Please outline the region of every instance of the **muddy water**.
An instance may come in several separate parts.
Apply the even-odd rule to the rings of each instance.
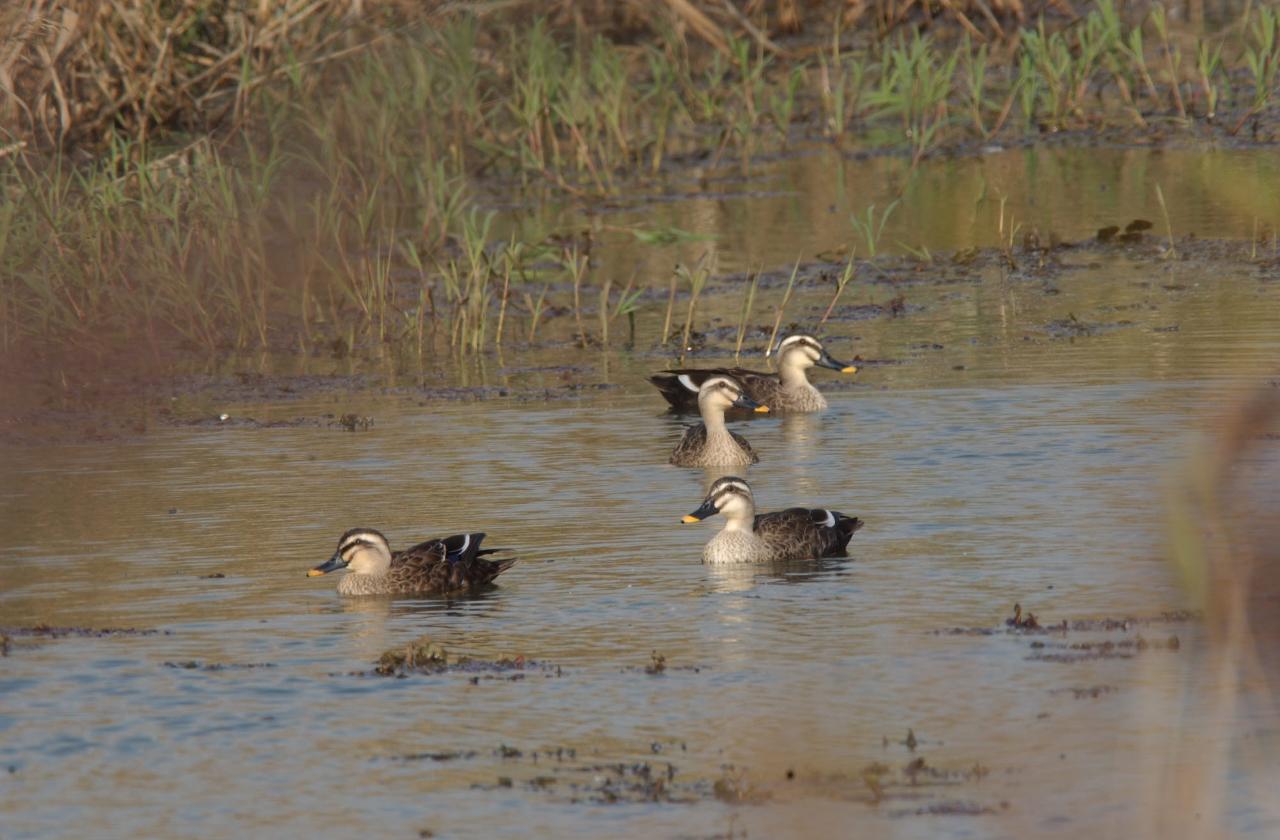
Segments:
[[[1111,835],[1149,825],[1153,781],[1199,759],[1168,746],[1201,730],[1199,627],[1183,622],[1047,636],[1006,636],[1002,625],[1016,601],[1044,620],[1157,614],[1187,606],[1163,559],[1163,499],[1189,448],[1229,403],[1263,380],[1280,352],[1278,290],[1251,266],[1214,267],[1090,251],[1047,280],[974,269],[960,279],[939,268],[906,285],[850,287],[826,330],[833,355],[871,359],[853,381],[820,371],[832,408],[821,416],[763,417],[736,425],[763,456],[747,473],[762,507],[825,504],[866,519],[849,559],[778,569],[720,571],[698,563],[700,547],[719,524],[682,525],[710,476],[664,464],[682,421],[664,414],[644,375],[670,359],[650,350],[553,350],[467,367],[468,383],[540,388],[563,378],[546,364],[572,362],[574,380],[615,385],[568,401],[445,403],[381,394],[345,394],[280,405],[227,404],[190,409],[266,419],[351,411],[376,418],[371,430],[171,428],[119,442],[6,449],[0,499],[0,624],[154,628],[157,635],[13,640],[0,672],[0,802],[5,836],[218,836],[273,833],[408,836],[808,836],[983,837]],[[381,528],[395,543],[475,528],[522,558],[494,590],[473,600],[339,600],[332,579],[302,576],[331,552],[339,532],[358,524]],[[561,667],[484,675],[361,676],[384,649],[424,635],[478,657],[517,654]],[[1230,827],[1264,837],[1280,830],[1275,811],[1249,792],[1275,776],[1234,765]],[[1160,641],[1125,658],[1046,661],[1061,643],[1133,642]],[[1228,731],[1275,756],[1280,729],[1273,717],[1249,716]],[[806,286],[793,303],[792,318],[812,322],[827,305],[828,291]],[[740,297],[711,291],[703,314],[733,323]],[[897,319],[860,308],[900,293],[908,308]],[[646,309],[637,346],[650,348],[663,313]],[[662,675],[644,673],[654,650],[666,658]],[[955,627],[999,629],[994,635],[935,633]],[[724,361],[722,340],[696,361]],[[905,773],[918,756],[935,772]]]

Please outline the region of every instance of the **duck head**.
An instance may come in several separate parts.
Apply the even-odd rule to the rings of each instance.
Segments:
[[[380,532],[366,528],[353,528],[342,535],[335,552],[328,561],[308,571],[308,576],[320,576],[336,570],[347,569],[356,574],[382,574],[389,570],[391,562],[391,553],[388,542]]]
[[[830,355],[816,338],[807,334],[792,334],[782,339],[776,349],[780,367],[791,367],[803,370],[816,365],[846,373],[856,373],[858,367],[837,360]]]
[[[686,523],[695,523],[717,514],[722,514],[728,519],[731,525],[751,521],[754,516],[754,498],[750,487],[744,479],[734,476],[726,476],[714,481],[701,506],[691,513],[683,517],[682,521]]]
[[[748,409],[758,412],[769,412],[768,406],[759,403],[744,393],[740,382],[725,376],[716,376],[708,379],[700,386],[698,397],[699,410],[705,415],[708,409],[721,413],[733,407]]]

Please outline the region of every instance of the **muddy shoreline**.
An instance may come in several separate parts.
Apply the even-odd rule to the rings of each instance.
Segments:
[[[0,414],[0,444],[15,445],[39,441],[111,441],[168,428],[240,431],[279,428],[319,428],[346,431],[368,430],[376,420],[345,408],[365,397],[392,398],[420,405],[500,401],[523,404],[578,400],[621,389],[598,362],[601,353],[650,362],[655,370],[678,362],[677,348],[650,344],[632,347],[624,340],[581,348],[572,336],[574,316],[563,311],[548,319],[545,338],[482,351],[497,384],[462,385],[459,374],[434,366],[447,359],[394,358],[394,345],[358,347],[343,359],[344,372],[290,373],[279,369],[311,363],[334,368],[333,352],[316,347],[306,356],[285,352],[270,355],[272,371],[254,370],[230,357],[214,363],[177,345],[128,356],[73,355],[10,359],[4,366],[4,407]],[[1099,269],[1099,259],[1119,254],[1163,270],[1173,264],[1211,277],[1225,266],[1248,272],[1264,283],[1280,283],[1280,259],[1269,229],[1263,242],[1187,237],[1176,238],[1172,255],[1168,239],[1146,226],[1123,241],[1115,240],[1114,227],[1099,225],[1099,236],[1080,242],[1062,242],[1053,231],[1027,230],[1011,248],[971,248],[922,260],[897,255],[859,263],[851,282],[884,299],[884,303],[854,303],[851,296],[832,307],[824,334],[860,367],[909,364],[917,356],[945,348],[923,341],[902,358],[864,358],[846,332],[860,323],[885,319],[910,320],[923,312],[911,299],[914,288],[976,285],[994,273],[1028,293],[1053,298],[1073,276]],[[1030,327],[1024,341],[1075,341],[1137,326],[1124,309],[1105,308]],[[692,329],[685,364],[716,364],[733,356],[738,324],[715,325]],[[796,265],[796,290],[833,289],[844,264],[838,254]],[[216,409],[220,406],[276,406],[330,400],[337,406],[333,411],[267,419]],[[744,330],[743,357],[762,360],[773,325],[761,319]],[[703,293],[707,298],[739,296],[749,277],[740,272],[714,276]],[[793,269],[781,267],[757,273],[760,293],[780,295]],[[523,365],[510,361],[533,354],[557,358],[558,364]],[[806,329],[813,321],[794,310],[783,328]],[[865,376],[856,382],[832,381],[823,385],[834,390],[869,387]],[[1151,286],[1173,294],[1186,286],[1151,279]],[[1157,332],[1176,333],[1181,327],[1174,320],[1151,328]],[[599,311],[586,306],[582,318],[593,323]],[[674,299],[680,310],[688,296],[678,292]],[[175,372],[204,367],[204,373]]]

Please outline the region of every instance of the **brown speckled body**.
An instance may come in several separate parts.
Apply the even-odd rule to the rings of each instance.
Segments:
[[[362,595],[413,594],[428,595],[453,594],[482,588],[492,583],[496,577],[515,563],[515,559],[493,561],[478,557],[454,561],[445,560],[444,544],[439,541],[430,541],[401,552],[393,552],[390,570],[383,574],[362,574],[351,572],[344,575],[338,584],[338,593],[344,595]]]
[[[759,458],[745,438],[729,431],[721,424],[717,431],[709,434],[706,423],[698,423],[688,429],[670,456],[670,463],[677,466],[692,467],[721,466],[744,466],[758,463]]]

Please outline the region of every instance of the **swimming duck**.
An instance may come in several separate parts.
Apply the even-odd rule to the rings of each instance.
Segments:
[[[482,588],[515,563],[515,558],[495,561],[481,559],[480,555],[495,553],[503,549],[479,549],[484,533],[461,534],[423,542],[406,550],[392,552],[384,535],[370,528],[353,528],[343,534],[333,555],[327,562],[308,571],[308,576],[317,576],[345,568],[350,571],[340,581],[337,588],[340,595],[370,595],[449,594]]]
[[[725,428],[725,411],[732,407],[751,409],[758,412],[766,412],[770,409],[744,394],[742,384],[730,376],[715,376],[705,380],[699,390],[697,403],[703,421],[688,428],[670,456],[670,463],[677,466],[743,466],[757,463],[759,459],[745,438]]]
[[[697,522],[721,512],[728,520],[724,528],[703,549],[703,562],[708,564],[759,563],[846,556],[846,547],[851,537],[863,524],[862,520],[828,509],[791,508],[781,511],[756,515],[751,487],[741,477],[728,476],[714,481],[701,507],[682,518],[685,523]]]
[[[728,375],[741,382],[747,395],[775,411],[808,412],[820,411],[827,407],[827,400],[807,379],[806,370],[815,365],[850,373],[857,372],[856,366],[836,361],[813,336],[806,334],[793,334],[784,338],[778,345],[779,370],[776,374],[739,368],[695,369],[673,369],[651,376],[650,380],[662,393],[674,410],[685,411],[694,409],[701,385],[711,377]]]

